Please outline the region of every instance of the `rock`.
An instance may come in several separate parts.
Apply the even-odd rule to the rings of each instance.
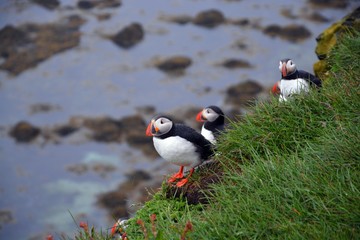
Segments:
[[[161,70],[167,72],[178,71],[182,71],[188,67],[192,64],[192,60],[190,58],[183,56],[175,56],[164,60],[157,63],[155,63],[156,67]]]
[[[60,106],[56,105],[52,105],[44,103],[37,103],[39,104],[34,104],[30,106],[30,114],[35,114],[48,112],[57,110],[61,109]]]
[[[272,37],[276,37],[277,36],[285,40],[292,42],[300,42],[310,37],[311,36],[311,32],[304,26],[293,24],[292,24],[284,27],[283,27],[276,25],[270,25],[263,29],[263,33]]]
[[[40,133],[40,128],[34,126],[27,122],[23,121],[22,121],[18,123],[10,130],[9,134],[18,142],[29,142],[36,138]]]
[[[318,12],[314,12],[311,14],[306,16],[306,20],[307,19],[314,22],[325,23],[330,21],[330,20]]]
[[[88,172],[88,166],[86,164],[80,163],[78,164],[70,165],[65,168],[70,172],[74,173],[78,175],[81,175],[87,172]]]
[[[78,130],[78,129],[79,128],[68,125],[65,125],[57,127],[54,129],[54,131],[58,136],[65,137],[70,135]]]
[[[150,181],[153,178],[149,174],[141,170],[137,170],[129,174],[127,174],[128,180],[118,186],[118,188],[113,191],[101,194],[98,197],[97,203],[108,210],[111,217],[116,219],[129,217],[130,209],[128,202],[129,196],[133,194],[133,192],[138,192],[140,187],[141,183]]]
[[[26,24],[15,28],[9,24],[0,30],[0,50],[1,56],[6,60],[0,65],[0,69],[5,70],[14,75],[19,74],[25,70],[34,67],[41,62],[56,54],[72,48],[78,45],[80,41],[80,33],[79,28],[85,21],[78,16],[74,15],[61,20],[60,23],[39,25],[35,24]]]
[[[325,8],[346,8],[348,5],[348,0],[308,0],[309,3],[316,7]]]
[[[329,68],[326,59],[331,50],[334,48],[338,41],[338,39],[342,38],[344,32],[355,30],[356,31],[360,31],[360,7],[359,7],[339,21],[335,23],[324,31],[316,38],[317,44],[315,51],[319,61],[314,64],[314,71],[315,75],[321,79],[327,78]]]
[[[223,15],[220,11],[212,9],[210,10],[204,11],[197,14],[193,20],[193,23],[197,25],[209,28],[213,28],[225,22],[225,19]]]
[[[117,45],[123,48],[127,49],[132,47],[139,43],[144,37],[144,31],[142,27],[139,23],[133,23],[127,26],[118,33],[110,38]]]
[[[84,119],[83,125],[93,131],[91,138],[96,141],[103,142],[120,142],[122,141],[123,131],[123,126],[121,122],[117,120],[107,117],[101,117],[99,118],[88,118]]]
[[[185,15],[182,15],[178,16],[162,16],[161,15],[160,20],[164,20],[164,21],[176,23],[182,25],[184,25],[188,23],[192,22],[192,17],[190,16]]]
[[[88,10],[94,8],[96,5],[96,1],[80,0],[82,1],[79,1],[77,5],[78,7],[79,8],[84,10]]]
[[[41,5],[41,6],[50,10],[54,10],[55,9],[59,6],[60,6],[60,2],[57,0],[30,0],[33,2],[39,5]]]
[[[222,66],[230,69],[239,68],[252,68],[252,65],[248,62],[244,60],[240,59],[229,59],[227,60],[226,60],[221,64]]]
[[[13,222],[14,220],[13,215],[12,217],[12,212],[9,210],[0,210],[0,229],[3,224],[7,224]]]
[[[119,0],[80,0],[82,1],[78,1],[77,5],[79,9],[85,10],[89,10],[96,7],[97,8],[103,9],[104,8],[112,8],[121,6],[121,1]]]
[[[248,103],[254,100],[259,93],[263,90],[263,87],[256,82],[252,80],[248,80],[245,82],[241,83],[231,86],[226,90],[226,94],[225,101],[230,104],[232,104],[236,106],[240,106]]]

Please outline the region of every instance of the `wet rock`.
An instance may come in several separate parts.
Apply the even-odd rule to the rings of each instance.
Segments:
[[[57,135],[61,137],[65,137],[70,135],[78,130],[78,128],[76,127],[71,126],[67,125],[63,125],[63,126],[56,127],[54,130],[54,131]]]
[[[141,107],[137,107],[136,109],[139,113],[147,115],[154,115],[156,110],[157,109],[153,106],[143,106]]]
[[[155,63],[156,67],[161,70],[166,72],[181,71],[185,70],[188,67],[192,64],[192,60],[190,58],[183,56],[175,56]]]
[[[89,170],[87,165],[85,164],[73,164],[75,165],[71,165],[66,167],[67,171],[74,173],[78,175],[81,175],[85,173]]]
[[[97,163],[92,166],[92,170],[96,173],[100,175],[103,179],[104,178],[110,173],[115,171],[116,169],[117,168],[113,165],[109,164],[105,164]]]
[[[348,5],[348,0],[308,0],[309,3],[316,7],[325,8],[346,8]]]
[[[263,87],[256,82],[252,80],[247,80],[246,82],[240,83],[229,87],[226,91],[226,97],[225,99],[226,103],[233,104],[231,105],[239,106],[252,102],[256,97],[263,89]]]
[[[0,69],[5,70],[14,75],[16,75],[30,68],[34,67],[41,62],[56,54],[72,48],[78,45],[80,41],[80,33],[79,28],[85,21],[78,16],[74,15],[61,20],[60,23],[39,25],[35,24],[26,24],[18,27],[14,27],[9,25],[0,30],[0,51],[1,55],[4,59],[4,62],[0,65]]]
[[[270,25],[263,29],[263,33],[272,37],[279,37],[285,40],[292,42],[300,42],[310,37],[311,33],[306,27],[301,25],[292,24],[284,27],[283,27],[276,25]]]
[[[96,16],[99,21],[103,21],[108,20],[111,18],[111,14],[107,13],[103,13],[105,14],[100,14],[96,15]]]
[[[150,180],[152,178],[150,174],[142,170],[134,170],[136,171],[126,174],[126,175],[129,181],[135,182],[134,181],[139,183],[139,182],[147,180]]]
[[[229,59],[227,60],[226,60],[221,64],[222,66],[230,69],[241,68],[251,68],[253,67],[250,63],[245,60],[239,59]]]
[[[41,5],[41,6],[50,10],[53,10],[60,6],[60,2],[57,0],[30,0],[33,2],[39,5]]]
[[[107,117],[101,117],[97,118],[88,118],[84,119],[83,124],[86,127],[93,131],[91,138],[95,140],[95,141],[104,142],[121,142],[123,134],[123,130],[122,126],[123,126],[121,122],[117,120]]]
[[[7,224],[13,222],[14,220],[13,215],[12,217],[12,212],[9,210],[0,210],[0,229],[3,224]]]
[[[116,219],[120,218],[129,217],[130,211],[128,201],[129,196],[134,192],[139,190],[138,187],[142,182],[151,180],[151,176],[145,172],[140,170],[136,170],[136,171],[127,175],[127,181],[119,185],[118,188],[113,191],[101,194],[98,197],[97,203],[108,210],[111,217]]]
[[[96,5],[95,1],[93,1],[81,0],[83,1],[79,1],[77,5],[78,7],[79,8],[85,10],[91,9],[95,7]]]
[[[40,128],[39,128],[30,124],[30,123],[23,121],[22,121],[18,123],[10,130],[9,134],[18,142],[29,142],[36,138],[40,133]]]
[[[172,184],[166,186],[164,191],[167,198],[185,198],[189,204],[200,204],[198,203],[207,204],[209,199],[206,196],[210,194],[212,190],[210,185],[220,181],[222,174],[222,169],[219,163],[214,161],[205,164],[201,166],[197,169],[195,174],[191,177],[189,182],[184,186],[180,188],[176,187],[177,186]]]
[[[229,22],[230,24],[238,26],[243,27],[250,25],[250,20],[246,18],[242,18],[244,19],[230,20],[228,20],[228,24]]]
[[[197,25],[209,28],[213,28],[225,22],[225,18],[221,12],[217,10],[213,9],[205,11],[204,11],[197,14],[193,20],[193,22],[196,26]]]
[[[48,112],[61,109],[60,106],[56,105],[52,105],[44,103],[38,103],[40,104],[35,104],[30,106],[30,114],[35,114]]]
[[[360,6],[358,8],[328,28],[323,32],[316,38],[317,44],[315,51],[319,61],[314,64],[314,71],[315,75],[322,79],[327,77],[329,73],[328,74],[329,67],[326,61],[326,59],[331,50],[337,45],[338,39],[342,38],[344,32],[353,31],[360,31]]]
[[[133,23],[127,26],[118,33],[110,38],[114,43],[120,47],[127,49],[128,49],[134,46],[140,42],[144,37],[144,31],[142,27],[139,23]]]
[[[119,0],[79,0],[77,4],[78,8],[84,10],[89,10],[96,7],[97,8],[103,9],[104,8],[113,8],[121,6],[121,1]]]
[[[162,16],[161,15],[160,20],[163,20],[169,22],[176,23],[182,25],[184,25],[188,23],[192,22],[192,17],[190,16],[185,15],[182,15],[178,16]]]
[[[330,20],[318,12],[314,12],[311,14],[306,16],[306,20],[307,19],[314,22],[325,23],[330,21]]]

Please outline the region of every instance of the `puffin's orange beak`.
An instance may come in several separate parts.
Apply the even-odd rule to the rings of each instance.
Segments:
[[[282,72],[282,76],[285,77],[287,76],[287,72],[286,63],[283,63],[282,67],[282,71],[280,72]]]
[[[279,84],[279,80],[278,82],[276,82],[273,86],[271,90],[272,93],[276,95],[279,94],[280,94]]]
[[[146,132],[146,136],[152,136],[154,135],[152,129],[154,124],[154,120],[152,120],[147,127]],[[155,129],[156,134],[159,130],[159,128],[155,126],[154,131]]]
[[[196,119],[196,121],[200,122],[204,122],[205,120],[202,114],[203,111],[201,111],[197,114]]]
[[[146,131],[146,136],[153,136],[152,131],[151,132],[153,122],[151,121],[148,125]]]

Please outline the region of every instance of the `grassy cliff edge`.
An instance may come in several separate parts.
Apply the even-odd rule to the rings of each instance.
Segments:
[[[215,158],[221,165],[221,181],[211,185],[212,190],[206,194],[210,203],[193,205],[187,203],[184,198],[169,198],[166,194],[166,182],[159,192],[155,193],[152,200],[146,203],[127,224],[126,233],[129,239],[293,239],[360,239],[360,76],[360,34],[349,31],[328,57],[328,62],[331,67],[330,76],[324,80],[323,88],[319,92],[315,90],[310,94],[297,96],[289,102],[281,103],[274,99],[268,103],[258,103],[253,107],[253,111],[240,121],[232,122],[229,128],[219,141]],[[94,239],[112,239],[107,235],[101,237],[96,234]],[[77,236],[76,239],[90,239],[87,234]],[[201,173],[197,173],[192,181],[198,181]]]
[[[142,219],[148,229],[149,239],[153,237],[150,230],[151,226],[149,218],[150,214],[156,214],[157,239],[179,239],[187,222],[191,222],[193,229],[186,236],[192,239],[253,239],[257,238],[322,239],[354,239],[360,237],[360,68],[360,33],[349,33],[335,49],[328,58],[332,75],[327,79],[321,92],[313,92],[308,95],[301,95],[289,102],[280,103],[274,99],[269,103],[258,103],[254,108],[254,113],[245,117],[242,121],[232,122],[229,130],[224,134],[219,142],[216,159],[222,163],[224,174],[220,183],[214,184],[209,205],[188,205],[185,200],[165,198],[163,191],[158,192],[129,222],[127,233],[130,239],[144,239],[143,231],[136,223],[136,219]]]

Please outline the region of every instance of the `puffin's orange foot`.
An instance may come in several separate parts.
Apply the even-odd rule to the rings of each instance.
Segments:
[[[187,182],[188,184],[188,179],[186,178],[184,179],[183,179],[176,184],[177,187],[181,187],[185,185]]]
[[[174,182],[179,179],[182,179],[184,177],[182,173],[180,174],[181,173],[177,173],[175,174],[171,177],[170,178],[168,181],[168,183],[170,183]]]

